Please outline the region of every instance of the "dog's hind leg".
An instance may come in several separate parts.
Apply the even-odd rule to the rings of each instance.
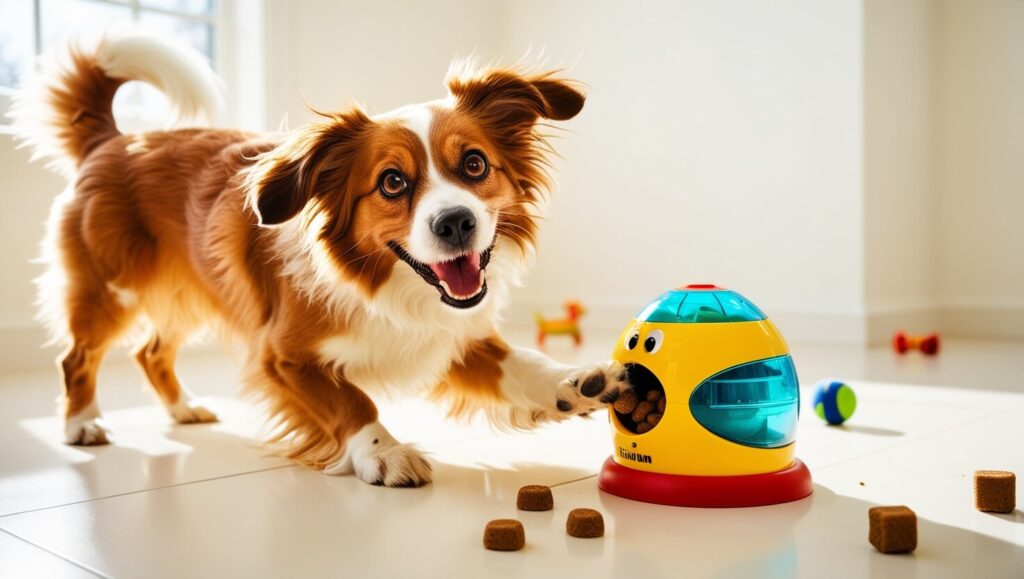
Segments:
[[[78,279],[73,280],[66,298],[68,329],[71,344],[59,360],[63,383],[63,409],[65,424],[65,439],[68,444],[81,445],[93,445],[106,444],[108,432],[101,419],[101,414],[96,399],[96,379],[101,360],[111,344],[123,331],[134,317],[135,309],[130,303],[122,303],[117,294],[98,282]]]
[[[135,350],[134,357],[151,385],[172,418],[179,423],[199,423],[216,421],[218,416],[197,402],[194,395],[179,382],[173,367],[182,339],[174,334],[153,332],[150,337]]]

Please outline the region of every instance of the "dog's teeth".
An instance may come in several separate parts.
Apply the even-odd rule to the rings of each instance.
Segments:
[[[483,287],[483,276],[484,278],[483,270],[480,270],[480,282],[479,287],[476,292],[468,295],[464,295],[454,294],[448,284],[443,280],[439,280],[438,282],[444,293],[453,298],[462,300],[471,298],[479,294]]]

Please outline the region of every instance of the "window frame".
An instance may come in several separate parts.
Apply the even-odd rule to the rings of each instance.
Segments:
[[[265,75],[262,71],[244,68],[237,52],[241,49],[255,51],[262,58],[266,37],[264,12],[267,8],[265,0],[249,0],[243,3],[245,11],[238,0],[215,0],[214,9],[210,14],[197,14],[170,9],[142,6],[141,0],[87,0],[91,3],[130,7],[133,22],[137,22],[143,12],[180,18],[209,25],[213,31],[212,56],[211,62],[215,71],[228,85],[237,89],[226,95],[228,102],[220,118],[212,119],[216,125],[245,126],[258,130],[264,127],[265,103],[262,98],[252,102],[240,103],[239,96],[253,91],[240,88],[265,88]],[[43,54],[42,39],[42,0],[33,0],[33,58],[37,59]],[[0,133],[10,132],[10,120],[4,115],[10,108],[18,88],[0,86]],[[130,117],[124,120],[131,122],[139,119]]]

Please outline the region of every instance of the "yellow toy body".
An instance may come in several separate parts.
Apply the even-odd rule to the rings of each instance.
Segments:
[[[688,410],[690,396],[695,387],[716,372],[752,361],[787,355],[789,351],[780,333],[769,320],[758,321],[706,324],[646,323],[634,321],[623,333],[612,359],[624,364],[641,363],[659,378],[664,388],[667,408],[658,426],[644,434],[634,434],[625,429],[615,414],[611,412],[616,450],[615,461],[632,469],[674,474],[727,476],[770,472],[784,469],[794,461],[794,444],[772,449],[753,448],[736,444],[713,434],[699,424]],[[664,332],[664,344],[656,354],[649,354],[639,347],[631,351],[625,348],[626,339],[634,330],[639,332],[640,344],[654,328]],[[652,461],[627,458],[632,454],[649,455]],[[685,441],[686,452],[680,452],[680,441]]]
[[[615,451],[605,465],[599,482],[602,489],[620,496],[657,503],[694,506],[744,506],[782,502],[807,496],[811,491],[810,472],[794,457],[799,395],[795,371],[783,336],[759,309],[740,295],[716,286],[686,286],[663,294],[642,310],[621,334],[612,358],[626,366],[632,387],[642,401],[652,390],[664,405],[652,427],[644,423],[650,404],[641,415],[609,411]]]

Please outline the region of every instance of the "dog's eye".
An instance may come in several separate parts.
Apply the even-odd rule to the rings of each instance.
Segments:
[[[408,182],[401,172],[395,169],[391,169],[386,171],[381,175],[378,186],[382,194],[386,197],[392,198],[400,195],[406,191],[408,187]]]
[[[466,153],[462,162],[462,173],[469,179],[477,181],[482,180],[487,174],[489,170],[488,163],[482,152],[473,150]]]
[[[644,348],[647,353],[654,354],[660,349],[664,338],[662,330],[653,330],[647,337],[644,342]]]
[[[639,342],[639,331],[635,331],[627,337],[625,345],[627,350],[631,350],[635,349]]]

